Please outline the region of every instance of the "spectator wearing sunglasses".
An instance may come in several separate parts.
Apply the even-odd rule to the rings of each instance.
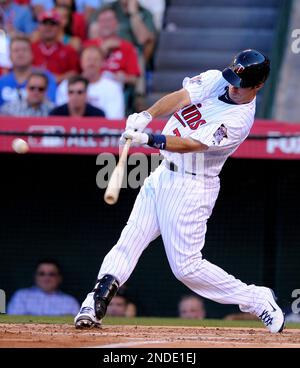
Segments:
[[[29,288],[19,290],[14,293],[8,305],[8,314],[15,315],[55,316],[64,315],[75,315],[78,311],[79,305],[75,298],[59,290],[62,280],[61,268],[56,260],[49,259],[45,259],[38,262],[35,273],[35,285]]]
[[[48,79],[46,75],[42,72],[35,71],[31,74],[28,79],[26,86],[26,98],[19,100],[5,103],[1,108],[1,115],[10,116],[30,116],[34,117],[48,116],[50,111],[53,107],[53,104],[47,100],[46,95],[48,84]]]
[[[29,76],[35,71],[43,71],[48,79],[48,84],[47,95],[49,100],[53,102],[55,101],[56,87],[56,83],[54,75],[45,69],[34,67],[32,63],[33,57],[30,41],[28,37],[23,35],[19,35],[11,38],[8,52],[12,63],[12,68],[10,72],[0,77],[0,106],[7,102],[11,102],[25,98],[26,92],[26,86]],[[4,61],[0,53],[0,64]]]
[[[56,116],[84,117],[105,117],[105,113],[102,110],[91,105],[87,101],[87,89],[89,83],[87,79],[79,75],[72,77],[68,80],[68,102],[53,109],[49,115]]]

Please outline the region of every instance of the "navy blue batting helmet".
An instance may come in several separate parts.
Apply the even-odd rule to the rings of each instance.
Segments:
[[[233,60],[232,65],[224,69],[222,73],[223,77],[232,85],[239,88],[244,88],[255,87],[267,80],[270,70],[270,60],[266,56],[259,52],[253,49],[249,49],[241,52],[235,56]]]

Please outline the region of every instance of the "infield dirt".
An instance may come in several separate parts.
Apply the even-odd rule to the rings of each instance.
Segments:
[[[227,347],[243,347],[248,348],[271,347],[300,348],[300,329],[287,329],[281,334],[271,334],[266,329],[252,328],[228,328],[192,327],[126,326],[104,326],[100,329],[82,330],[76,330],[72,325],[66,324],[8,324],[0,323],[0,347],[33,347],[38,348],[51,347],[55,348],[78,347],[104,347],[108,348],[119,347],[133,347],[188,348]]]

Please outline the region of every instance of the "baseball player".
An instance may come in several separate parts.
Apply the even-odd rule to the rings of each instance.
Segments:
[[[121,138],[122,142],[130,137],[135,144],[146,145],[160,149],[164,159],[160,165],[145,181],[137,197],[129,219],[117,243],[105,257],[99,272],[97,281],[93,291],[88,294],[75,320],[75,328],[87,328],[100,326],[108,305],[120,286],[125,283],[133,271],[143,251],[156,238],[161,235],[172,271],[177,278],[193,291],[201,296],[223,304],[237,304],[242,312],[249,312],[259,317],[268,329],[274,333],[283,331],[284,325],[284,314],[276,302],[272,291],[266,287],[245,284],[217,266],[202,258],[201,250],[204,246],[207,221],[211,214],[220,189],[219,174],[226,160],[247,137],[254,122],[256,95],[268,77],[270,69],[270,63],[267,57],[255,50],[249,49],[237,54],[231,66],[222,71],[210,70],[192,78],[184,78],[183,88],[162,98],[146,111],[130,115],[127,120],[126,129]],[[143,132],[152,119],[172,114],[161,135],[147,134]]]

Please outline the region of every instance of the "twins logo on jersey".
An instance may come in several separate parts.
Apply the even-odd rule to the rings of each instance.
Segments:
[[[175,113],[174,116],[180,123],[184,128],[188,125],[190,129],[195,130],[201,125],[205,124],[206,122],[203,118],[202,120],[202,115],[198,108],[202,106],[200,102],[199,104],[195,105],[191,105],[183,109],[180,113],[178,112]]]

